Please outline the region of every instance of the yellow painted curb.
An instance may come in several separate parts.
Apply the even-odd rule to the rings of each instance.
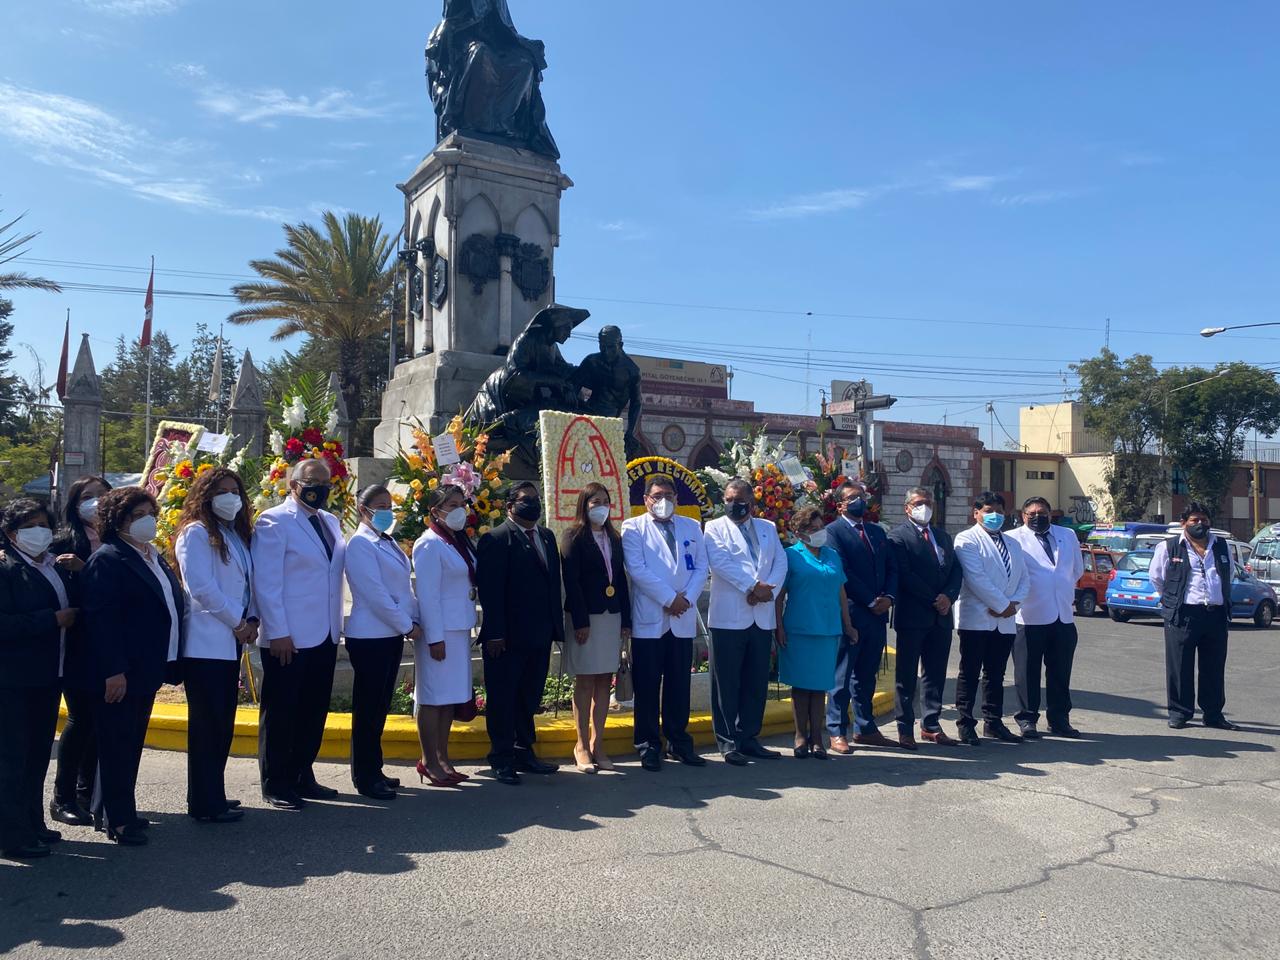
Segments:
[[[145,740],[148,747],[184,752],[187,745],[187,706],[183,704],[155,704]],[[538,715],[536,725],[540,756],[570,758],[576,735],[571,714],[562,710],[560,716]],[[388,717],[382,740],[384,755],[388,760],[419,760],[420,751],[415,720],[402,714]],[[480,760],[486,756],[490,745],[482,716],[469,723],[454,723],[450,738],[450,755],[457,760]],[[351,713],[329,713],[320,754],[325,759],[346,759],[350,756]],[[236,756],[256,756],[258,752],[258,709],[238,708],[231,752]],[[605,747],[612,753],[625,753],[634,750],[632,713],[611,714],[606,725]],[[794,729],[790,698],[767,701],[762,736],[788,733]],[[888,669],[881,672],[873,702],[877,717],[892,710],[894,698],[894,651],[889,648]],[[698,744],[708,745],[715,742],[710,713],[691,714],[688,730]],[[66,718],[64,704],[59,722]]]

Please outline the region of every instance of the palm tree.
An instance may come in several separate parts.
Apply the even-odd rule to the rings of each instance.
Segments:
[[[39,234],[33,233],[11,237],[5,236],[25,215],[25,213],[0,226],[0,267],[8,263],[25,253],[25,245]],[[0,291],[12,289],[38,289],[53,292],[60,292],[60,287],[53,281],[37,277],[32,277],[20,272],[0,272]]]
[[[274,259],[252,260],[249,265],[265,280],[235,285],[232,291],[244,306],[227,317],[232,324],[280,321],[271,338],[276,342],[302,332],[314,338],[338,341],[339,351],[339,382],[351,420],[358,423],[363,411],[362,383],[363,357],[367,341],[386,326],[391,308],[391,293],[395,270],[387,268],[396,242],[384,232],[380,220],[348,212],[341,221],[333,211],[323,213],[321,229],[308,223],[283,225],[288,246],[277,251]]]

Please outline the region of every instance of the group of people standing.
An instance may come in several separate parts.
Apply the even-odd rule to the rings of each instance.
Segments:
[[[1020,528],[1007,532],[1002,497],[985,491],[973,502],[972,525],[952,539],[934,523],[930,491],[913,487],[904,500],[905,520],[889,533],[869,520],[866,488],[847,480],[834,493],[840,516],[826,524],[818,507],[802,506],[791,518],[797,543],[784,548],[773,523],[757,517],[754,489],[744,480],[727,483],[723,515],[705,525],[678,513],[672,478],[657,473],[646,479],[643,513],[614,526],[617,509],[603,485],[591,483],[579,494],[575,521],[558,542],[544,526],[538,485],[519,481],[506,492],[506,520],[471,543],[465,490],[443,483],[428,495],[429,524],[408,557],[391,535],[396,520],[391,493],[379,484],[359,492],[359,527],[346,542],[338,518],[327,511],[331,478],[324,460],[304,460],[291,468],[288,497],[252,522],[243,480],[226,467],[201,469],[186,498],[170,558],[155,549],[157,502],[143,487],[110,488],[102,477],[81,478],[69,491],[60,536],[48,508],[35,500],[14,500],[0,514],[0,850],[17,859],[44,857],[61,835],[46,824],[43,792],[61,696],[67,707],[49,816],[60,823],[96,827],[122,846],[146,844],[150,823],[137,813],[134,789],[156,691],[165,683],[184,684],[189,711],[187,813],[205,823],[230,823],[244,816],[239,800],[226,797],[224,773],[233,738],[242,648],[257,643],[263,663],[259,731],[260,792],[268,806],[291,811],[338,794],[314,775],[329,709],[339,637],[344,635],[354,676],[350,777],[361,795],[391,801],[402,784],[384,771],[380,742],[407,640],[413,644],[420,780],[453,788],[470,778],[449,760],[449,734],[454,718],[475,716],[470,649],[479,624],[492,775],[504,785],[560,769],[536,756],[536,724],[555,642],[574,678],[575,767],[586,774],[614,768],[603,742],[613,675],[628,658],[634,682],[634,745],[643,769],[658,773],[666,761],[705,766],[687,730],[699,599],[708,582],[712,719],[719,753],[732,766],[779,758],[759,741],[774,649],[781,681],[792,688],[795,757],[825,759],[863,745],[914,750],[918,680],[921,739],[936,745],[979,744],[977,708],[986,737],[1015,742],[1038,737],[1043,672],[1048,733],[1072,738],[1070,680],[1077,635],[1071,609],[1083,559],[1074,534],[1051,523],[1049,502],[1034,496],[1022,506]],[[1165,597],[1171,727],[1183,727],[1194,709],[1194,656],[1200,652],[1205,725],[1236,730],[1222,715],[1225,651],[1223,550],[1212,542],[1205,508],[1191,504],[1180,536],[1161,546],[1151,576]],[[897,635],[895,741],[879,731],[871,703],[892,617]],[[959,631],[956,740],[939,724],[954,625]],[[1003,681],[1011,653],[1015,664],[1018,734],[1004,724]],[[343,578],[353,599],[344,630]]]

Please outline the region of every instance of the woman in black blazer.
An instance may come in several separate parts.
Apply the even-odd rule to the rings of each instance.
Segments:
[[[75,622],[76,611],[72,604],[72,587],[55,565],[49,547],[52,540],[51,515],[45,505],[30,499],[19,499],[6,507],[0,517],[3,551],[0,555],[0,855],[11,858],[31,859],[49,855],[49,844],[62,838],[58,832],[46,828],[43,812],[43,786],[50,759],[49,747],[56,730],[60,690],[59,679],[65,633]]]
[[[141,487],[125,487],[108,492],[99,500],[98,515],[103,544],[91,557],[83,572],[81,590],[88,642],[99,699],[95,703],[95,726],[98,737],[98,782],[93,802],[95,825],[124,846],[145,844],[147,822],[137,816],[135,795],[137,776],[155,693],[164,682],[175,682],[183,619],[183,592],[175,576],[154,545],[157,508],[155,498]]]
[[[607,719],[613,673],[618,669],[623,644],[630,638],[631,608],[620,537],[610,520],[612,509],[608,490],[602,484],[590,483],[580,492],[574,525],[565,532],[562,542],[565,606],[574,636],[565,640],[563,657],[566,669],[575,676],[573,707],[577,736],[574,752],[576,767],[586,774],[615,768],[604,750],[604,728]]]
[[[91,665],[88,660],[84,624],[81,619],[68,633],[64,660],[62,694],[68,714],[58,744],[55,783],[49,813],[54,820],[73,825],[90,825],[93,821],[88,811],[93,791],[97,761],[97,751],[93,728],[94,696]],[[112,488],[102,476],[89,475],[76,480],[68,490],[63,526],[50,548],[60,569],[74,585],[89,558],[102,542],[97,533],[97,506],[99,498]]]

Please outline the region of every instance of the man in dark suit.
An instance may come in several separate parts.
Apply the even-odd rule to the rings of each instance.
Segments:
[[[830,691],[827,718],[832,750],[840,755],[853,752],[849,742],[849,706],[852,702],[855,730],[853,742],[861,745],[894,746],[898,745],[881,734],[874,720],[872,701],[876,680],[887,637],[888,614],[895,601],[898,578],[896,559],[883,529],[876,523],[864,520],[869,506],[865,486],[857,481],[845,481],[836,491],[835,497],[841,516],[827,526],[828,542],[840,555],[847,580],[845,585],[852,623],[860,635],[856,643],[843,636],[838,649],[834,689]]]
[[[921,738],[935,744],[953,746],[958,743],[942,730],[939,719],[952,640],[953,619],[951,609],[961,589],[962,570],[956,559],[951,539],[944,529],[930,524],[935,509],[931,493],[921,486],[907,491],[904,510],[908,519],[893,530],[889,537],[898,566],[899,600],[893,611],[897,646],[895,704],[900,746],[912,750],[918,749],[914,736],[914,714],[917,680],[923,666]]]
[[[538,760],[533,750],[535,739],[534,715],[539,710],[547,676],[552,643],[564,640],[564,618],[561,602],[561,559],[552,533],[538,526],[542,508],[537,485],[523,480],[513,485],[506,497],[508,520],[480,538],[477,549],[476,583],[483,614],[481,632],[486,693],[486,725],[492,748],[488,756],[496,780],[513,786],[520,783],[519,773],[554,774],[558,766]]]

